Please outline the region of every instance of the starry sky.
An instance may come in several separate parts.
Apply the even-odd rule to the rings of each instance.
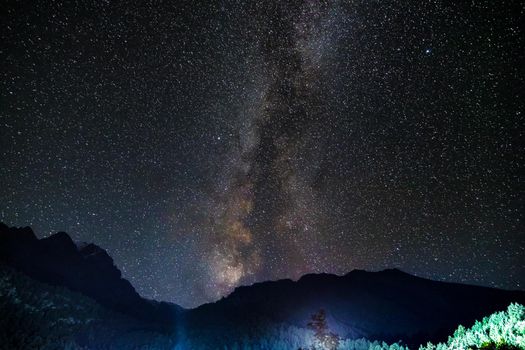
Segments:
[[[66,230],[74,240],[93,242],[105,248],[141,295],[190,307],[225,296],[237,286],[270,279],[295,278],[310,272],[346,273],[355,268],[373,270],[395,267],[426,278],[523,290],[525,286],[524,168],[524,61],[523,4],[518,1],[293,0],[287,1],[45,1],[29,2],[6,0],[0,8],[0,220],[9,225],[32,226],[39,237]]]

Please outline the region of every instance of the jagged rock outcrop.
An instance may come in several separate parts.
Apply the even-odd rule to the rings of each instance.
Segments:
[[[51,284],[66,287],[74,291],[79,292],[94,299],[104,306],[123,313],[151,321],[169,323],[174,318],[173,313],[178,307],[165,303],[159,303],[144,299],[135,290],[129,281],[122,278],[120,270],[114,265],[113,260],[103,249],[93,244],[75,244],[69,235],[63,231],[42,239],[38,239],[29,227],[20,228],[10,227],[0,223],[0,262],[10,266],[37,280]]]

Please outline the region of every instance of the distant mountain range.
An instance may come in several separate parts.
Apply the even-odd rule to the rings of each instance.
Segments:
[[[389,342],[401,340],[410,345],[431,341],[443,340],[460,324],[470,326],[474,321],[495,311],[505,309],[512,302],[525,303],[525,291],[509,291],[484,287],[434,281],[413,276],[396,269],[373,272],[355,270],[343,276],[327,274],[309,274],[296,281],[286,280],[258,283],[251,286],[239,287],[228,296],[216,302],[202,305],[194,309],[183,309],[173,304],[153,301],[142,298],[127,280],[123,279],[112,259],[103,249],[93,244],[76,245],[66,233],[61,232],[46,238],[38,239],[30,228],[12,228],[0,223],[0,263],[4,266],[19,272],[32,279],[51,285],[63,287],[91,298],[105,308],[149,324],[157,324],[159,332],[168,330],[178,337],[205,331],[207,337],[224,338],[225,333],[240,334],[260,331],[275,325],[286,325],[304,329],[312,314],[322,309],[326,311],[328,324],[332,331],[346,338],[364,338],[382,340]],[[41,284],[34,284],[34,289],[42,289]]]
[[[343,337],[377,339],[393,342],[400,340],[412,345],[421,343],[429,340],[434,341],[446,339],[459,324],[470,325],[476,320],[495,311],[504,309],[512,302],[525,303],[525,291],[513,291],[451,283],[438,282],[413,276],[396,269],[391,269],[378,272],[370,272],[355,270],[343,276],[327,274],[308,274],[297,281],[285,280],[259,283],[246,287],[240,287],[227,297],[217,302],[200,306],[189,313],[188,320],[193,327],[206,328],[214,324],[241,324],[264,320],[273,323],[290,323],[298,327],[304,327],[312,314],[321,309],[326,311],[330,328]]]

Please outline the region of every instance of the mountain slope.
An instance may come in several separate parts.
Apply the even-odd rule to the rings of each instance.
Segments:
[[[93,244],[77,246],[66,233],[60,232],[46,238],[38,239],[29,227],[19,228],[10,228],[4,224],[0,223],[0,262],[12,267],[39,281],[59,286],[63,286],[93,298],[103,306],[136,317],[150,321],[169,324],[174,321],[173,313],[178,310],[177,306],[165,303],[160,303],[147,300],[141,297],[129,282],[121,277],[121,273],[113,263],[113,259],[101,248]]]
[[[322,309],[326,311],[329,329],[344,338],[353,339],[364,338],[392,343],[401,340],[413,347],[428,341],[443,341],[460,323],[469,327],[475,320],[499,310],[504,310],[512,302],[525,303],[525,292],[439,282],[416,277],[395,269],[378,272],[353,271],[343,276],[327,274],[307,274],[297,281],[285,280],[266,282],[240,287],[223,299],[187,311],[172,304],[154,302],[141,298],[128,281],[124,280],[108,254],[102,249],[92,244],[76,245],[66,233],[60,233],[38,240],[30,228],[10,228],[0,223],[0,272],[13,271],[22,276],[23,284],[30,287],[19,287],[37,296],[47,295],[46,287],[34,280],[62,287],[58,293],[80,292],[102,308],[123,316],[102,316],[98,318],[103,325],[106,319],[115,320],[110,327],[128,329],[126,325],[136,324],[132,327],[174,334],[181,339],[199,339],[208,344],[202,348],[212,348],[218,344],[228,345],[252,339],[296,339],[291,344],[303,344],[305,337],[312,336],[306,329],[312,315]],[[5,310],[19,311],[20,305],[5,296],[9,294],[10,287],[0,291],[0,299]],[[65,319],[77,319],[76,310],[65,307]],[[66,306],[76,302],[74,298],[69,298]],[[76,338],[85,331],[74,331]],[[91,330],[88,334],[98,334]]]
[[[49,350],[54,349],[156,349],[172,349],[177,337],[167,332],[161,332],[156,325],[104,308],[94,300],[80,293],[76,293],[64,287],[52,286],[35,280],[7,266],[0,264],[0,350],[29,349]]]
[[[306,327],[311,315],[321,309],[326,310],[330,328],[343,337],[377,339],[392,342],[400,339],[412,345],[425,341],[442,340],[456,328],[458,324],[471,324],[475,320],[498,310],[504,309],[512,302],[525,303],[525,292],[511,291],[482,287],[432,281],[417,277],[395,269],[378,272],[368,272],[355,270],[344,276],[325,274],[304,276],[296,282],[289,280],[259,283],[252,286],[238,288],[229,296],[215,303],[203,305],[191,311],[187,316],[188,326],[195,328],[206,328],[212,325],[228,325],[235,327],[251,324],[287,323],[299,327]]]

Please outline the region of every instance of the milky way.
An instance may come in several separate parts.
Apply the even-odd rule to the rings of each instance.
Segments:
[[[260,53],[263,78],[263,84],[258,85],[258,101],[249,101],[252,110],[239,112],[239,140],[232,150],[234,162],[226,164],[228,176],[226,184],[220,183],[219,211],[208,230],[218,229],[218,242],[210,257],[211,277],[220,287],[217,291],[221,294],[228,292],[243,279],[257,273],[262,265],[260,249],[261,230],[266,229],[290,254],[288,265],[296,274],[311,270],[308,265],[310,260],[317,253],[308,245],[314,245],[319,232],[316,227],[318,201],[313,193],[310,180],[302,176],[299,162],[302,142],[312,134],[311,124],[322,119],[317,98],[320,94],[316,82],[323,58],[323,30],[330,30],[330,5],[310,2],[303,4],[257,4],[253,10],[255,20],[252,39]],[[266,215],[265,208],[270,208],[271,213]],[[267,17],[268,12],[276,15]],[[263,210],[253,212],[254,208]]]
[[[523,121],[523,8],[519,1],[480,2],[326,1],[300,0],[212,3],[205,1],[143,2],[139,5],[118,1],[104,2],[19,4],[9,1],[1,15],[0,80],[0,219],[10,225],[31,225],[40,236],[66,230],[75,240],[93,242],[107,249],[126,278],[146,297],[192,306],[221,298],[238,286],[268,279],[295,278],[309,272],[345,273],[356,268],[373,270],[394,267],[428,278],[509,288],[523,288],[525,281],[525,239],[523,223]]]

